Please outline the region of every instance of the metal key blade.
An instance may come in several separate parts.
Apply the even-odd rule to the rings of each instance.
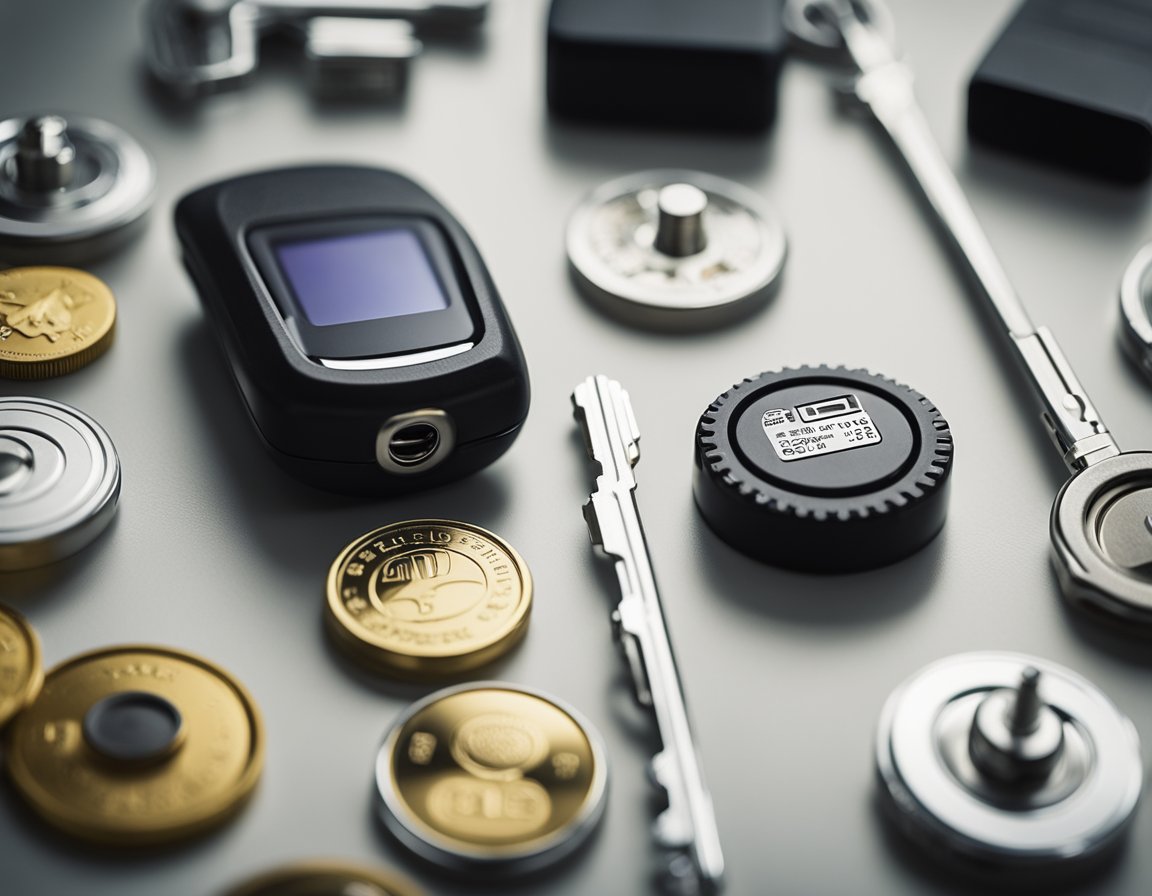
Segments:
[[[1070,471],[1074,472],[1119,453],[1119,448],[1093,406],[1052,334],[1045,327],[1036,327],[1013,288],[963,192],[934,139],[913,94],[911,70],[897,56],[874,21],[862,17],[860,5],[847,0],[809,0],[813,12],[839,29],[850,57],[859,71],[854,92],[883,128],[900,153],[989,305],[994,311],[1017,354],[1042,405],[1044,422]]]
[[[705,785],[699,756],[690,728],[682,690],[634,494],[636,482],[632,466],[639,460],[639,432],[627,393],[618,382],[595,375],[577,386],[572,396],[576,416],[582,427],[589,454],[599,468],[595,489],[584,511],[594,543],[614,560],[622,596],[613,616],[616,632],[631,672],[638,702],[654,711],[662,747],[651,763],[652,778],[666,793],[668,805],[653,824],[654,838],[661,847],[671,851],[666,881],[677,893],[716,893],[722,885],[724,864],[711,798]]]

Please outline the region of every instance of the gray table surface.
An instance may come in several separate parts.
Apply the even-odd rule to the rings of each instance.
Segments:
[[[1067,664],[1102,687],[1152,743],[1152,665],[1147,647],[1086,628],[1063,608],[1048,557],[1048,510],[1064,475],[1015,370],[987,327],[888,149],[869,127],[836,113],[821,69],[791,61],[782,75],[779,122],[769,136],[738,138],[593,129],[550,122],[543,100],[544,0],[495,0],[483,44],[469,51],[431,47],[415,64],[407,102],[393,108],[324,108],[311,101],[288,63],[261,73],[250,87],[185,113],[160,105],[141,78],[139,1],[5,0],[0,6],[2,116],[62,110],[104,117],[132,131],[159,160],[159,198],[143,239],[94,268],[120,299],[119,341],[105,358],[69,377],[34,384],[0,383],[0,394],[34,394],[76,404],[109,429],[124,462],[123,504],[109,532],[78,557],[37,573],[0,576],[0,599],[25,611],[42,636],[47,665],[105,644],[154,641],[201,653],[234,672],[256,695],[268,728],[267,766],[255,799],[233,823],[206,840],[144,858],[94,854],[57,837],[29,815],[7,784],[0,792],[0,892],[7,894],[213,894],[250,873],[292,859],[334,855],[395,867],[441,895],[477,891],[412,860],[372,822],[371,779],[374,754],[385,727],[423,690],[354,678],[335,658],[321,631],[322,582],[331,559],[355,535],[392,521],[424,516],[466,519],[503,534],[529,561],[537,586],[528,639],[489,675],[549,691],[580,708],[603,732],[612,766],[609,805],[600,834],[578,858],[538,879],[494,888],[506,893],[645,894],[651,870],[645,719],[631,709],[607,622],[614,581],[592,555],[579,509],[591,484],[570,419],[569,392],[588,373],[607,372],[630,389],[643,434],[639,497],[718,817],[734,894],[895,894],[965,892],[963,885],[896,849],[873,809],[872,737],[880,706],[893,687],[929,661],[965,650],[1007,648]],[[530,361],[534,406],[520,438],[502,461],[465,482],[397,501],[356,501],[315,492],[286,477],[262,454],[179,262],[170,221],[172,202],[189,187],[246,170],[313,160],[346,160],[398,167],[443,198],[474,236],[502,293]],[[701,523],[690,493],[692,431],[700,411],[729,384],[768,368],[823,362],[868,368],[912,385],[935,401],[955,430],[956,458],[949,520],[941,536],[916,556],[883,570],[844,576],[801,575],[768,567],[729,550]],[[1152,446],[1152,390],[1122,357],[1115,342],[1117,282],[1127,260],[1152,230],[1147,191],[1110,188],[971,148],[963,133],[965,81],[1012,5],[1006,0],[891,2],[928,119],[1035,320],[1051,326],[1122,447]],[[562,228],[582,193],[609,177],[647,167],[693,167],[735,179],[764,195],[786,218],[792,249],[781,291],[763,312],[734,329],[680,338],[649,334],[611,322],[581,301],[566,276]],[[1144,807],[1123,860],[1081,891],[1118,896],[1152,891],[1152,814]]]

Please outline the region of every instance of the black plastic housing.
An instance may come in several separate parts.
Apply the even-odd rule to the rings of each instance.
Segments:
[[[968,92],[968,131],[971,138],[987,145],[1109,181],[1134,184],[1147,180],[1152,171],[1152,68],[1152,5],[1114,0],[1026,0],[1002,32],[972,76]]]
[[[175,224],[184,259],[256,428],[277,462],[292,475],[316,487],[361,495],[391,495],[434,486],[471,474],[495,460],[512,444],[529,410],[529,385],[526,365],[511,324],[484,263],[466,232],[437,200],[408,178],[382,169],[351,166],[317,166],[271,170],[214,183],[183,196],[175,208]],[[293,339],[249,249],[248,233],[260,227],[381,217],[410,216],[431,222],[443,235],[459,291],[475,324],[472,348],[452,357],[388,369],[356,370],[330,369],[305,356]],[[443,410],[454,424],[454,447],[444,460],[424,471],[397,473],[382,468],[376,459],[376,442],[381,426],[393,416],[428,408]]]
[[[781,20],[781,0],[725,0],[719,3],[696,0],[552,0],[547,29],[547,94],[550,110],[559,116],[588,121],[697,129],[760,131],[770,127],[776,116],[778,76],[787,42]]]
[[[945,525],[954,444],[947,422],[926,398],[908,387],[870,372],[823,365],[763,373],[734,385],[707,408],[697,426],[694,447],[693,492],[698,509],[710,528],[732,547],[752,557],[780,567],[820,573],[854,572],[894,563],[928,544]],[[833,397],[853,397],[871,418],[868,424],[881,434],[876,443],[784,460],[773,449],[761,421],[768,408],[789,408],[802,403],[820,403]],[[801,420],[781,428],[814,433],[817,429]]]

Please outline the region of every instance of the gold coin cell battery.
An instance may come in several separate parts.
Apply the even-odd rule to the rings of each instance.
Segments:
[[[93,275],[78,269],[62,267],[24,267],[0,271],[0,378],[35,380],[68,374],[85,366],[106,352],[113,342],[117,305],[109,287]]]
[[[67,661],[47,674],[39,696],[12,721],[6,761],[15,787],[38,814],[54,827],[84,840],[116,846],[146,846],[183,839],[209,830],[235,814],[256,785],[263,764],[264,738],[259,712],[245,689],[225,671],[193,655],[162,647],[128,646],[102,649]]]
[[[540,693],[497,682],[483,682],[444,689],[415,704],[398,719],[381,745],[376,764],[377,806],[385,826],[398,841],[419,856],[452,870],[501,876],[530,872],[556,862],[580,846],[595,828],[603,812],[607,770],[604,750],[598,733],[572,709]]]
[[[491,532],[466,523],[430,519],[397,523],[370,532],[348,545],[333,563],[328,576],[326,622],[334,641],[349,657],[374,670],[402,677],[430,680],[467,673],[505,653],[526,633],[532,599],[532,580],[526,564],[512,548]]]
[[[228,891],[224,896],[423,896],[423,892],[410,883],[388,872],[340,861],[315,861],[291,865],[261,874]]]
[[[38,636],[24,618],[14,610],[0,605],[0,729],[34,700],[39,693],[43,683],[41,652]]]

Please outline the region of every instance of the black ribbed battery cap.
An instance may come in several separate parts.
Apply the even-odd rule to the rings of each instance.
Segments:
[[[703,414],[696,429],[693,489],[696,502],[708,525],[730,546],[771,565],[816,572],[845,572],[880,567],[908,556],[931,541],[945,523],[954,442],[947,422],[927,398],[906,386],[864,370],[821,365],[764,373],[741,382],[719,396]]]

